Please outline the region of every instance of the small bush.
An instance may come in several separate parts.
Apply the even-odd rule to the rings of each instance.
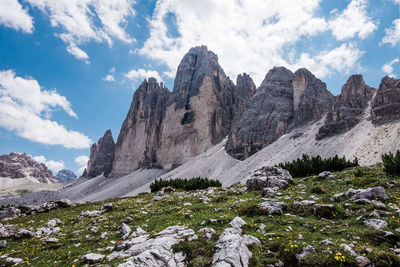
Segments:
[[[267,210],[260,207],[259,204],[255,203],[250,203],[252,204],[239,208],[238,211],[239,215],[244,216],[252,217],[255,216],[260,216],[269,215],[268,211]]]
[[[394,156],[394,154],[390,152],[387,154],[383,154],[381,158],[382,158],[383,163],[385,172],[390,175],[400,175],[400,150],[397,150],[396,154]]]
[[[219,181],[215,180],[211,180],[207,178],[197,177],[196,178],[188,179],[182,179],[180,178],[168,180],[161,180],[163,179],[158,180],[156,179],[150,186],[151,192],[156,192],[160,190],[165,187],[171,187],[177,189],[182,189],[187,191],[201,189],[205,189],[209,187],[221,187],[222,185]]]
[[[358,168],[354,171],[354,176],[357,177],[361,177],[365,175],[365,173],[362,169]]]
[[[288,170],[293,177],[301,177],[313,175],[316,175],[323,171],[341,171],[347,168],[354,167],[358,167],[358,162],[357,158],[353,161],[349,161],[344,157],[341,158],[337,155],[331,158],[323,159],[319,156],[311,157],[304,153],[301,158],[300,158],[291,162],[279,163],[278,167]]]

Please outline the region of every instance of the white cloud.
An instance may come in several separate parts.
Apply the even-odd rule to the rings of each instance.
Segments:
[[[72,110],[70,102],[63,96],[59,95],[55,90],[50,91],[42,90],[38,82],[31,78],[24,79],[16,76],[12,70],[0,71],[0,126],[10,131],[14,132],[19,136],[34,142],[51,145],[62,145],[67,148],[86,148],[90,146],[91,140],[86,136],[76,131],[68,130],[63,126],[49,119],[56,108],[60,108],[72,117],[77,118],[76,113]]]
[[[140,69],[136,70],[132,70],[125,74],[123,75],[126,77],[131,80],[137,81],[143,79],[147,79],[151,77],[155,78],[158,82],[162,82],[163,81],[161,77],[158,72],[154,70],[149,70]]]
[[[27,10],[22,7],[18,0],[0,0],[0,23],[7,27],[8,27],[28,33],[32,33],[33,29],[33,24],[32,17],[29,15]]]
[[[385,29],[386,34],[382,40],[381,44],[389,43],[390,44],[393,46],[395,46],[400,40],[400,19],[397,19],[392,22],[392,27],[390,28]]]
[[[87,166],[87,164],[89,159],[90,158],[84,155],[80,155],[82,156],[79,156],[75,158],[75,162],[79,167],[78,171],[77,172],[81,174],[82,174]]]
[[[319,78],[323,78],[329,75],[334,72],[344,73],[348,74],[353,67],[357,64],[357,60],[362,56],[363,52],[358,49],[354,44],[342,44],[342,45],[332,50],[323,51],[315,56],[311,56],[307,53],[303,53],[294,65],[298,68],[305,66]]]
[[[59,161],[47,160],[44,156],[40,155],[42,156],[34,156],[33,159],[40,163],[44,163],[54,174],[57,174],[60,170],[65,169],[65,165],[63,161]]]
[[[109,74],[107,75],[102,79],[105,81],[111,82],[115,82],[115,80],[114,76],[113,76]]]
[[[150,36],[138,53],[146,56],[158,62],[165,63],[169,70],[163,74],[170,77],[174,76],[180,60],[191,47],[204,44],[219,56],[220,63],[230,77],[235,77],[244,71],[248,72],[258,85],[264,77],[266,72],[274,66],[286,66],[291,67],[287,58],[287,51],[292,48],[301,40],[307,40],[330,29],[325,19],[317,16],[320,9],[320,0],[306,0],[302,1],[294,0],[281,1],[269,0],[240,1],[236,0],[207,0],[203,1],[191,0],[184,1],[176,0],[159,0],[157,4],[153,15],[149,20]],[[166,19],[175,15],[171,26],[166,24]],[[175,27],[179,35],[171,34],[170,27]],[[322,47],[316,54],[324,51]],[[363,30],[361,36],[366,34]],[[295,53],[294,58],[299,57]],[[336,68],[328,68],[329,71]],[[302,67],[311,67],[307,65]]]
[[[335,19],[329,21],[329,26],[337,40],[341,41],[350,38],[352,38],[358,35],[359,38],[364,39],[374,32],[378,27],[380,21],[375,21],[368,16],[367,9],[368,0],[352,0],[346,9],[342,13],[337,15]]]
[[[64,32],[58,35],[63,41],[67,43],[67,51],[77,58],[88,62],[88,55],[77,46],[91,41],[100,42],[106,42],[111,46],[113,42],[113,38],[129,43],[135,42],[135,39],[131,37],[125,32],[125,27],[128,22],[128,18],[135,15],[133,7],[136,1],[132,0],[55,0],[25,0],[35,7],[48,14],[52,27],[59,27]]]
[[[387,75],[391,77],[395,77],[395,75],[393,73],[394,69],[393,66],[394,64],[399,62],[400,61],[399,58],[396,58],[391,61],[387,63],[382,66],[382,71],[387,74]]]
[[[89,57],[86,52],[83,51],[83,50],[76,46],[76,44],[72,42],[71,41],[67,47],[67,51],[72,55],[76,57],[75,58],[79,59],[84,60],[85,63],[88,64],[90,63],[89,58]]]

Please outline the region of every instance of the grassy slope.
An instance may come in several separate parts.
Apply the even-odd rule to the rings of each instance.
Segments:
[[[353,203],[344,197],[335,202],[335,209],[324,216],[332,218],[328,220],[315,217],[312,211],[306,209],[295,213],[292,203],[299,197],[306,199],[313,195],[319,198],[318,203],[333,204],[329,199],[335,194],[347,191],[350,187],[363,188],[378,186],[399,179],[395,177],[388,177],[379,169],[366,170],[364,176],[356,178],[352,169],[337,173],[333,180],[318,181],[317,177],[296,178],[294,184],[282,192],[281,200],[288,203],[287,214],[279,216],[268,216],[258,209],[258,203],[262,202],[260,191],[239,194],[230,189],[225,190],[217,189],[208,205],[203,204],[199,197],[205,192],[168,192],[167,197],[157,202],[152,201],[153,194],[142,194],[136,197],[78,205],[69,208],[56,210],[51,212],[18,218],[8,222],[18,228],[31,228],[36,229],[44,226],[49,219],[57,218],[61,220],[62,236],[58,236],[60,245],[44,244],[40,238],[18,240],[8,239],[7,248],[0,250],[0,256],[7,254],[9,257],[24,258],[24,265],[29,264],[35,266],[80,266],[84,264],[80,259],[82,255],[91,252],[107,255],[111,253],[103,249],[119,242],[119,227],[128,216],[133,219],[127,223],[133,230],[138,226],[151,233],[156,233],[171,225],[186,225],[196,231],[204,227],[212,227],[218,232],[208,242],[199,234],[200,239],[190,242],[186,241],[176,245],[175,249],[185,251],[190,266],[209,266],[214,252],[216,240],[234,217],[241,216],[247,223],[243,232],[259,238],[263,244],[262,248],[252,247],[253,256],[251,266],[263,266],[268,263],[272,263],[280,259],[288,265],[296,264],[295,255],[308,245],[314,246],[318,252],[308,256],[302,260],[302,264],[318,266],[354,265],[354,258],[347,254],[339,245],[353,243],[355,252],[365,255],[378,266],[400,265],[400,259],[389,249],[394,247],[396,240],[383,239],[381,233],[363,225],[361,221],[355,219],[362,214],[366,216],[376,209],[373,205],[360,205],[354,204],[345,208],[344,203]],[[99,218],[84,218],[81,222],[77,218],[81,211],[98,209],[107,202],[113,202],[114,208],[111,212],[105,213]],[[400,183],[386,190],[390,197],[385,204],[392,203],[398,205],[400,197]],[[400,226],[399,217],[389,216],[383,218],[389,225],[385,230],[400,235],[394,230]],[[336,245],[328,247],[319,244],[320,241],[329,238]],[[262,222],[266,227],[267,236],[256,231]],[[267,258],[266,253],[267,249],[277,253],[277,258]],[[124,260],[120,259],[112,262],[103,261],[111,266]],[[97,235],[89,230],[93,226],[99,227]],[[102,232],[110,233],[103,239],[99,238]],[[211,224],[208,219],[217,219],[219,223]],[[344,212],[347,208],[353,211],[349,216]],[[191,202],[193,206],[183,206],[184,202]],[[318,188],[326,193],[316,194]],[[367,253],[366,248],[372,248],[372,253]],[[4,259],[0,259],[0,265],[5,265]],[[77,234],[71,233],[78,230],[84,230]],[[285,231],[290,225],[293,231]],[[78,247],[74,247],[78,243],[82,244]],[[304,238],[299,240],[299,234]],[[304,190],[307,194],[300,194]]]

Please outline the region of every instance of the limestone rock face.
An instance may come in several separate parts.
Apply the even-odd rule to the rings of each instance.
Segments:
[[[333,104],[334,100],[334,96],[327,90],[325,83],[315,77],[311,72],[304,68],[303,68],[296,71],[292,80],[293,92],[293,106],[294,116],[292,126],[294,127],[302,125],[312,121],[316,121],[323,117]]]
[[[256,91],[254,95],[248,100],[245,110],[238,121],[234,124],[226,146],[227,152],[234,157],[238,159],[245,159],[273,142],[287,132],[296,127],[319,119],[329,110],[334,98],[332,94],[326,89],[326,85],[306,69],[300,69],[293,74],[291,71],[283,67],[276,67],[269,71],[261,85]]]
[[[365,84],[365,83],[361,74],[351,76],[342,88],[341,94],[337,97],[334,105],[332,109],[328,114],[324,126],[320,127],[317,139],[321,139],[327,137],[346,132],[356,125],[361,121],[361,117],[375,93],[375,89],[372,88]]]
[[[108,175],[111,170],[115,152],[115,143],[112,136],[111,130],[107,130],[102,138],[100,138],[97,144],[93,144],[90,149],[90,157],[88,162],[88,166],[83,175],[85,177],[95,177],[101,174]]]
[[[288,69],[281,67],[276,67],[269,71],[261,85],[249,100],[248,107],[242,115],[239,121],[234,125],[226,146],[227,152],[238,159],[244,159],[261,149],[266,145],[273,142],[285,132],[291,121],[293,113],[293,90],[291,85],[291,81],[293,77],[293,73]]]
[[[168,168],[182,163],[188,158],[205,151],[213,145],[219,143],[222,139],[228,135],[235,112],[235,87],[231,80],[227,77],[218,62],[218,57],[212,52],[207,50],[206,46],[192,48],[185,56],[178,67],[172,94],[168,102],[164,119],[161,130],[161,144],[159,152],[159,163]]]
[[[373,101],[372,108],[372,121],[376,124],[380,124],[400,119],[400,79],[396,79],[392,78],[386,76],[382,79],[379,90],[378,89],[377,94]]]
[[[252,79],[248,74],[244,73],[239,75],[238,76],[236,81],[235,98],[235,102],[237,106],[237,114],[235,115],[236,119],[239,119],[244,110],[247,109],[246,104],[250,97],[255,93],[256,89],[256,87]]]
[[[157,153],[161,143],[161,129],[165,114],[166,106],[170,92],[162,83],[158,83],[155,78],[150,78],[142,83],[136,91],[126,118],[123,124],[117,141],[111,176],[119,176],[127,174],[139,168],[152,167],[158,167],[160,164],[157,158]]]
[[[39,182],[46,183],[57,183],[58,181],[54,178],[53,174],[47,167],[44,163],[40,163],[35,160],[30,156],[25,153],[20,154],[18,153],[12,153],[4,155],[0,155],[0,177],[7,177],[17,179],[17,178],[32,177],[36,178]]]

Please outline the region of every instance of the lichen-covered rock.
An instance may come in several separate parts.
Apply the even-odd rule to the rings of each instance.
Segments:
[[[380,124],[400,119],[400,79],[396,79],[385,76],[382,80],[378,91],[373,101],[371,114],[372,116],[372,122],[376,124]]]
[[[365,84],[362,75],[358,74],[350,77],[342,88],[341,94],[336,98],[335,103],[331,110],[328,114],[324,125],[319,130],[317,137],[319,139],[343,133],[351,129],[361,121],[364,112],[375,93],[376,90]]]
[[[240,218],[236,217],[230,224],[235,227],[225,229],[219,238],[216,244],[216,249],[215,253],[213,257],[212,266],[217,267],[231,266],[234,267],[247,267],[252,255],[247,246],[254,245],[261,246],[261,242],[256,238],[252,236],[247,235],[243,235],[241,227],[246,223]],[[240,224],[236,223],[240,221]]]
[[[114,159],[115,149],[115,145],[114,140],[112,136],[111,130],[107,130],[102,138],[100,138],[97,144],[93,144],[90,149],[90,158],[86,169],[83,175],[85,177],[91,177],[89,178],[95,177],[103,173],[106,176],[111,172],[113,159]]]

